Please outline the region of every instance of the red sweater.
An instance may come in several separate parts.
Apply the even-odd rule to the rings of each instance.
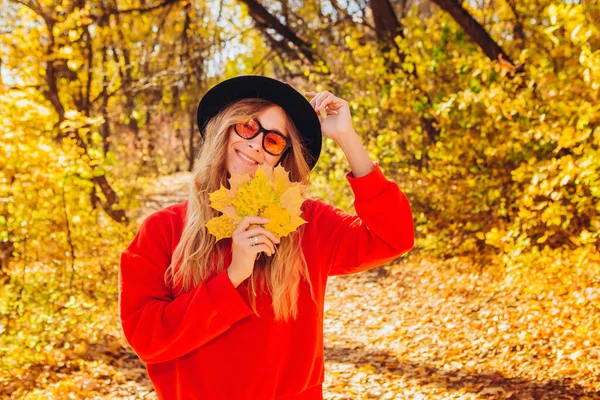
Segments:
[[[249,307],[246,281],[235,288],[225,270],[202,282],[190,291],[174,296],[173,289],[165,285],[163,277],[182,232],[186,213],[187,201],[159,210],[145,219],[133,241],[121,255],[119,274],[119,300],[121,324],[127,341],[146,366],[148,374],[159,398],[168,400],[217,399],[253,400],[272,399],[322,399],[322,385],[324,378],[323,310],[327,276],[351,274],[370,269],[396,259],[413,247],[414,235],[412,215],[408,200],[394,181],[386,179],[376,161],[374,171],[356,179],[350,171],[346,175],[355,196],[354,204],[357,215],[347,213],[317,199],[306,199],[302,205],[303,217],[306,221],[302,246],[308,265],[317,304],[311,298],[308,283],[301,281],[297,320],[286,322],[274,321],[270,295],[258,293],[257,304],[260,317],[255,316]],[[231,251],[225,261],[227,266],[231,259]]]

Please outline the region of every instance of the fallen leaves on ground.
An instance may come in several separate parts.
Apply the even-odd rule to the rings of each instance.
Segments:
[[[554,294],[551,290],[533,295],[501,276],[476,271],[472,266],[454,260],[423,260],[407,261],[355,275],[330,278],[327,292],[324,333],[326,366],[324,398],[332,399],[598,399],[600,387],[600,325],[596,295],[600,292],[600,287],[589,288],[584,294],[591,300],[581,301],[582,293]],[[88,345],[79,344],[56,365],[34,365],[12,373],[20,379],[3,383],[2,396],[14,391],[14,398],[32,399],[61,398],[71,392],[77,398],[157,399],[143,365],[121,337],[115,318],[114,332],[105,332],[104,340]],[[107,315],[116,312],[116,303],[106,308]]]
[[[375,398],[380,399],[600,399],[600,322],[597,317],[599,286],[589,288],[586,292],[591,301],[581,301],[582,293],[556,295],[549,286],[545,292],[534,295],[500,274],[493,275],[458,260],[439,261],[422,259],[351,276],[330,278],[326,305],[325,336],[326,379],[325,390],[327,399]]]

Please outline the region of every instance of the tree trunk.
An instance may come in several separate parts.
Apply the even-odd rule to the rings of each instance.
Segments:
[[[284,25],[261,4],[257,1],[253,0],[242,0],[248,7],[249,13],[259,28],[269,39],[271,43],[279,48],[289,55],[298,52],[307,59],[310,64],[314,64],[317,60],[313,50],[311,49],[310,44],[299,37],[289,27]],[[272,37],[267,31],[269,27],[284,38],[284,41],[279,42]],[[291,43],[296,47],[294,49],[288,45]],[[297,54],[294,58],[299,58]]]
[[[475,43],[479,46],[489,59],[494,61],[503,60],[514,65],[506,53],[491,37],[482,25],[471,16],[468,11],[463,8],[460,0],[431,0],[443,10],[450,14],[453,18],[463,29]]]
[[[387,63],[387,67],[393,71],[401,69],[406,57],[404,53],[401,52],[394,39],[398,36],[404,38],[402,27],[389,0],[371,0],[370,5],[375,25],[375,29],[376,35],[382,46],[382,50],[386,53],[392,49],[396,49],[400,58],[399,64],[390,59]],[[421,125],[427,136],[430,144],[434,144],[439,136],[439,132],[435,125],[434,119],[431,116],[423,115],[420,118]],[[418,76],[416,70],[416,65],[408,74],[412,76],[415,82],[416,88],[428,101],[429,106],[432,107],[432,101],[428,93],[418,86]]]

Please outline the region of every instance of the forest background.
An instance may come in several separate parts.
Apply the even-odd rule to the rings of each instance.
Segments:
[[[117,281],[119,254],[131,240],[148,209],[167,205],[150,199],[164,177],[178,177],[183,186],[178,202],[187,196],[186,178],[199,144],[195,116],[199,98],[218,81],[242,74],[262,74],[285,80],[302,92],[328,90],[350,103],[354,126],[372,157],[409,197],[415,218],[416,246],[406,257],[378,270],[382,280],[408,271],[450,277],[466,277],[491,290],[510,287],[528,301],[523,316],[540,310],[551,315],[564,334],[549,354],[535,355],[538,343],[552,343],[552,338],[517,329],[515,355],[530,343],[528,357],[543,359],[539,372],[529,371],[531,378],[576,383],[590,396],[599,390],[598,305],[600,298],[600,101],[600,6],[597,1],[517,0],[446,0],[296,1],[106,0],[100,1],[0,0],[0,281],[0,393],[31,398],[72,393],[82,397],[107,394],[111,385],[127,381],[112,360],[131,353],[118,330]],[[344,176],[349,167],[341,150],[327,138],[308,193],[353,213],[353,195]],[[477,369],[464,360],[461,371]],[[455,278],[456,291],[464,280]]]

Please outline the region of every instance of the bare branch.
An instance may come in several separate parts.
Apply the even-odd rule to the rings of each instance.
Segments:
[[[502,60],[514,65],[514,64],[504,50],[494,41],[486,30],[467,10],[463,8],[460,0],[431,0],[443,10],[450,14],[453,18],[469,36],[482,50],[487,57],[494,61]]]
[[[267,28],[271,28],[280,35],[284,37],[286,41],[293,43],[299,50],[302,55],[312,64],[316,62],[314,53],[309,44],[298,36],[289,27],[284,25],[261,4],[255,0],[242,0],[248,7],[250,15],[265,34]],[[284,46],[288,47],[284,42],[277,42],[280,47]],[[284,50],[288,53],[292,49]]]

